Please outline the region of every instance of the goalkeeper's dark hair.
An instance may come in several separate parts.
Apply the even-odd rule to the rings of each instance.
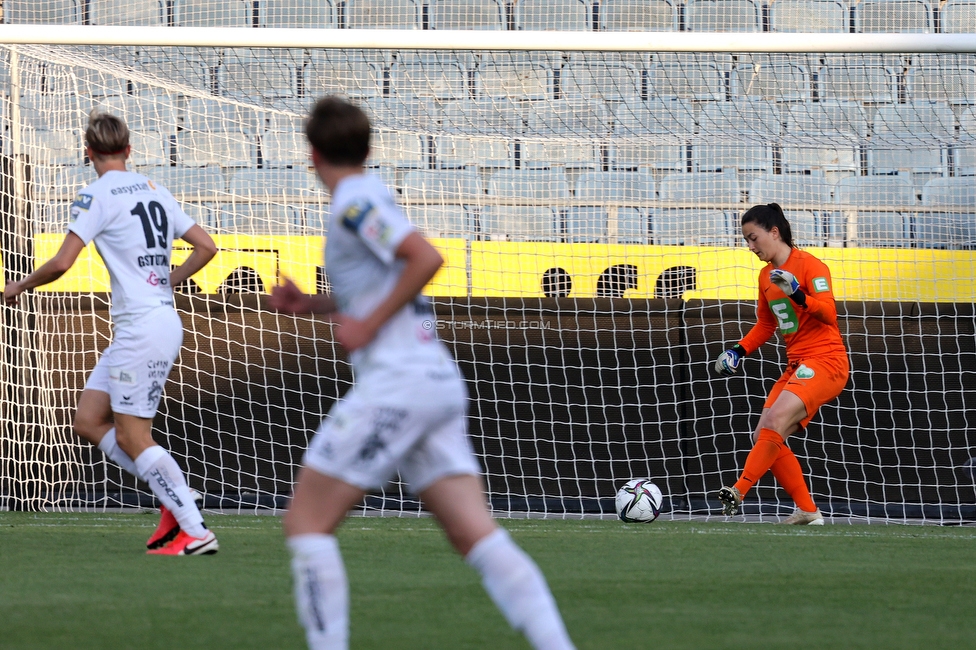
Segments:
[[[768,232],[774,227],[778,228],[781,240],[791,248],[795,248],[793,241],[791,227],[780,205],[776,203],[772,203],[753,206],[742,215],[741,224],[754,223]]]
[[[104,157],[124,155],[126,148],[129,144],[129,131],[126,124],[122,119],[99,108],[95,108],[89,115],[88,125],[85,134],[85,141],[96,156]]]
[[[370,122],[367,116],[359,107],[340,97],[332,95],[320,99],[312,109],[305,123],[305,133],[312,147],[330,164],[344,166],[358,166],[364,163],[369,153],[370,133]]]

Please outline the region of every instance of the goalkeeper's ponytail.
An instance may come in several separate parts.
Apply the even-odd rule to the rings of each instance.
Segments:
[[[754,223],[761,227],[768,232],[774,227],[778,228],[781,240],[791,248],[795,247],[793,241],[791,227],[780,205],[776,203],[765,204],[753,206],[742,215],[741,224]]]

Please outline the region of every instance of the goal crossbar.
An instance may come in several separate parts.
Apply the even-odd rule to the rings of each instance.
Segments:
[[[827,53],[976,53],[976,34],[746,33],[505,31],[455,30],[383,30],[377,29],[229,28],[127,26],[26,25],[0,25],[0,44],[222,47],[249,47],[353,49],[579,51],[634,52],[723,52],[786,53],[820,52]]]

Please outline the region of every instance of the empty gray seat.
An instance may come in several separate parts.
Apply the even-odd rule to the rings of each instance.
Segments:
[[[223,99],[211,98],[191,98],[186,105],[184,125],[186,130],[197,131],[221,131],[252,134],[260,131],[264,124],[264,115],[262,110]]]
[[[710,172],[676,173],[667,175],[661,182],[659,192],[661,201],[714,203],[723,204],[723,209],[736,209],[742,200],[738,177],[734,170],[721,173]]]
[[[922,211],[918,214],[915,225],[916,246],[927,248],[976,248],[976,187],[971,178],[937,178],[926,183],[922,191],[922,206],[942,207],[943,210]]]
[[[967,34],[976,33],[976,0],[948,0],[941,7],[940,12],[941,32],[948,33]]]
[[[32,130],[24,132],[22,143],[23,149],[34,165],[82,165],[83,159],[82,136],[77,130],[59,130],[55,131]]]
[[[731,246],[735,238],[727,213],[721,210],[680,209],[665,208],[652,211],[650,215],[650,224],[653,245]]]
[[[425,137],[415,134],[397,131],[375,130],[371,136],[370,153],[367,164],[371,166],[388,166],[396,168],[404,168],[420,169],[428,167],[428,156]]]
[[[928,0],[860,0],[854,7],[854,27],[856,32],[865,33],[934,33],[934,11]]]
[[[306,167],[310,164],[310,147],[303,133],[295,132],[281,132],[269,131],[260,135],[261,158],[264,166],[270,168]]]
[[[568,182],[564,173],[560,170],[500,170],[491,177],[487,188],[489,197],[501,197],[513,199],[530,199],[537,200],[560,199],[569,199],[571,195]]]
[[[129,161],[132,165],[141,166],[162,166],[170,164],[170,140],[168,136],[156,131],[142,131],[130,130],[130,144],[132,148]]]
[[[177,134],[176,143],[177,162],[181,165],[196,167],[215,165],[223,167],[241,167],[256,166],[256,146],[252,136],[239,132],[223,131],[183,131]]]
[[[505,4],[503,0],[428,0],[428,17],[430,30],[503,30],[507,29]]]
[[[475,74],[476,95],[491,98],[509,98],[515,100],[544,100],[553,97],[553,70],[548,64],[535,62],[512,63],[490,61],[481,63]]]
[[[575,197],[580,203],[599,204],[603,202],[613,202],[627,204],[635,207],[644,208],[655,199],[655,183],[652,175],[646,173],[631,171],[592,171],[582,173],[577,179],[575,190]]]
[[[384,95],[384,63],[378,59],[370,58],[359,52],[348,52],[341,50],[326,50],[313,53],[304,71],[304,87],[306,96],[317,97],[330,94],[342,94],[354,99],[378,97]]]
[[[976,104],[976,61],[961,60],[950,55],[937,59],[924,60],[928,65],[910,68],[906,75],[907,96],[909,100],[917,103],[926,101],[945,102],[952,104]]]
[[[447,201],[458,203],[483,202],[484,194],[479,176],[474,170],[417,170],[408,172],[404,176],[402,186],[402,195],[405,201],[425,202],[430,201],[435,203]]]
[[[480,211],[480,221],[481,233],[484,238],[494,241],[556,241],[560,236],[560,212],[549,207],[535,206],[489,205]]]
[[[821,100],[835,100],[877,103],[891,103],[897,99],[897,72],[886,66],[864,65],[830,63],[819,70],[818,83],[818,90]]]
[[[560,70],[560,92],[562,97],[572,99],[600,100],[612,102],[625,101],[639,101],[641,96],[642,74],[635,65],[626,63],[610,63],[596,59],[589,60],[585,57],[577,57]]]
[[[758,58],[752,62],[747,57],[736,65],[731,76],[731,91],[734,96],[755,97],[777,102],[788,102],[809,101],[811,96],[810,73],[804,66],[778,59],[766,59]]]
[[[175,25],[186,27],[231,27],[244,28],[252,26],[252,3],[246,0],[174,0],[173,8]]]
[[[591,18],[592,7],[590,0],[520,0],[513,4],[513,13],[515,29],[522,30],[590,31],[592,25]]]
[[[875,135],[889,140],[894,137],[942,141],[948,141],[955,138],[955,118],[951,107],[944,102],[915,102],[881,106],[875,115],[873,125]]]
[[[719,141],[715,139],[704,138],[693,143],[691,149],[692,167],[693,171],[708,172],[734,169],[741,173],[746,172],[763,172],[772,169],[772,152],[770,146],[760,141],[752,141],[743,139]]]
[[[493,168],[514,168],[514,142],[510,139],[497,136],[479,136],[463,134],[435,136],[433,141],[435,165],[439,168],[447,169],[468,167]]]
[[[799,144],[785,143],[780,147],[781,163],[784,174],[819,172],[834,175],[852,175],[860,172],[861,165],[860,158],[860,150],[857,145],[843,142],[833,143],[827,141],[820,144],[813,144],[805,143]]]
[[[256,97],[264,101],[298,96],[298,72],[305,63],[300,60],[290,60],[286,54],[275,56],[269,52],[257,50],[253,54],[237,57],[226,56],[217,70],[217,80],[219,92],[224,95],[243,98]]]
[[[520,161],[524,168],[548,169],[557,167],[569,169],[595,169],[602,166],[602,153],[600,141],[569,137],[565,134],[554,133],[544,137],[535,137],[527,136],[520,139]]]
[[[441,117],[443,129],[447,131],[467,133],[474,135],[484,135],[493,134],[509,136],[515,136],[523,132],[525,125],[525,109],[522,104],[507,98],[481,98],[479,99],[467,99],[443,105]]]
[[[653,98],[645,101],[624,102],[608,106],[608,113],[613,125],[613,132],[618,135],[642,135],[653,134],[672,135],[680,137],[689,137],[695,132],[695,118],[690,104],[687,100],[678,98]]]
[[[588,137],[601,137],[606,135],[609,129],[605,105],[601,102],[582,99],[559,99],[546,102],[538,102],[530,105],[525,112],[527,124],[525,134],[545,134],[574,135]]]
[[[770,31],[776,32],[833,33],[849,33],[850,17],[850,8],[844,0],[775,0],[769,4],[769,13]]]
[[[701,135],[711,134],[721,136],[751,136],[778,137],[782,129],[782,119],[778,106],[773,102],[762,99],[739,99],[731,102],[716,102],[703,105],[699,119],[699,131]]]
[[[408,63],[395,62],[390,68],[391,92],[399,96],[409,98],[421,98],[437,100],[461,100],[469,97],[467,72],[458,61],[441,60],[433,57],[427,59]]]
[[[857,102],[827,100],[822,102],[788,104],[783,106],[785,122],[785,134],[792,138],[804,138],[818,141],[825,139],[854,143],[868,135],[868,125],[867,114],[863,106]]]
[[[685,29],[689,31],[702,32],[762,32],[762,4],[757,0],[687,0],[684,13]]]
[[[566,240],[573,243],[646,244],[649,236],[646,213],[634,207],[618,206],[573,206],[566,211]]]
[[[3,7],[4,11],[4,22],[12,24],[81,24],[81,16],[78,0],[6,0]]]
[[[946,148],[918,142],[910,145],[905,141],[887,143],[883,141],[874,141],[866,150],[868,174],[894,174],[905,176],[911,180],[917,192],[921,192],[921,187],[931,179],[948,175],[948,157]]]
[[[410,222],[428,237],[435,238],[472,238],[475,233],[470,212],[464,205],[458,204],[418,204],[402,206]]]
[[[715,62],[706,58],[695,57],[681,62],[660,62],[656,61],[649,66],[647,73],[648,93],[650,97],[676,97],[697,101],[723,101],[726,95],[725,71]]]
[[[337,26],[335,3],[331,0],[259,0],[258,5],[258,23],[260,27],[281,28],[333,28]]]
[[[911,208],[917,203],[915,191],[910,181],[905,178],[896,176],[856,176],[840,179],[835,188],[835,200],[843,211],[843,216],[847,224],[848,244],[865,247],[910,247],[910,222],[914,212]]]
[[[382,29],[422,29],[422,3],[418,0],[346,0],[345,7],[345,28]]]
[[[600,29],[604,31],[677,31],[679,27],[679,8],[680,2],[676,0],[601,0],[599,8]]]
[[[89,22],[93,25],[126,25],[149,26],[167,26],[166,10],[164,4],[161,0],[140,0],[136,2],[129,0],[89,0]]]

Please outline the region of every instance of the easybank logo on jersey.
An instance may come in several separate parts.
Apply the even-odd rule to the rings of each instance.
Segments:
[[[160,277],[152,270],[146,280],[146,282],[152,286],[166,286],[168,283],[168,279]]]

